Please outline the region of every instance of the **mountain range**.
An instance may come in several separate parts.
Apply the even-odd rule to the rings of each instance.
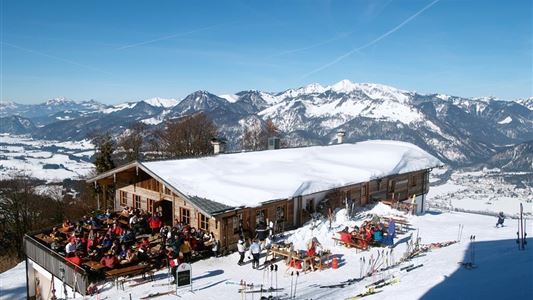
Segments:
[[[15,134],[29,134],[36,138],[59,140],[82,140],[93,132],[109,131],[119,136],[133,122],[142,122],[154,128],[164,126],[164,121],[182,117],[189,114],[204,112],[219,126],[221,133],[229,142],[230,149],[238,150],[245,125],[263,123],[269,118],[278,126],[287,145],[292,146],[333,143],[336,132],[342,131],[346,133],[345,140],[349,142],[371,139],[391,139],[407,141],[416,144],[451,165],[464,165],[497,162],[518,169],[532,170],[530,149],[533,138],[533,98],[509,101],[489,97],[481,98],[471,98],[438,94],[422,94],[379,84],[353,82],[343,80],[330,86],[323,86],[317,83],[277,93],[249,90],[230,95],[215,95],[206,91],[197,91],[180,100],[156,98],[113,105],[106,105],[93,100],[78,102],[63,98],[53,99],[40,104],[31,105],[9,102],[0,104],[0,131]]]

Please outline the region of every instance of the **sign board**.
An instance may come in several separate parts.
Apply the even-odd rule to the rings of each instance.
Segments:
[[[176,271],[177,273],[177,287],[184,287],[192,284],[192,269],[190,264],[186,263],[181,263],[178,267]]]

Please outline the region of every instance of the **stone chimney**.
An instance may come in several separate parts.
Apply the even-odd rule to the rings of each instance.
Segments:
[[[213,151],[215,155],[217,154],[224,153],[226,144],[225,141],[216,138],[211,140],[211,144],[213,145]]]
[[[342,144],[344,139],[345,133],[344,131],[340,131],[338,132],[337,132],[336,136],[337,140],[337,144]]]

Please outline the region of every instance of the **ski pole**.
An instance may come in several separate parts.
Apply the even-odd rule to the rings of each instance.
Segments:
[[[292,295],[293,293],[293,279],[294,271],[291,271],[291,286],[289,299]]]
[[[295,282],[294,293],[293,298],[297,297],[296,296],[297,284],[299,275],[299,271],[296,271],[296,278]]]
[[[269,287],[270,291],[270,298],[272,298],[272,276],[274,276],[274,265],[271,264],[270,267],[270,289]]]
[[[276,263],[274,266],[275,273],[276,283],[276,296],[277,298],[279,293],[278,290],[278,272],[277,274],[278,269],[278,265]]]

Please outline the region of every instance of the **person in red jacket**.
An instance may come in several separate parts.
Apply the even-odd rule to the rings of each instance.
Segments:
[[[107,252],[105,256],[100,260],[100,264],[109,269],[111,269],[115,268],[118,263],[118,259],[110,252]]]
[[[124,230],[121,226],[116,223],[114,223],[112,228],[111,231],[114,236],[118,236],[119,237],[123,235],[124,234]]]
[[[152,214],[148,221],[150,229],[152,230],[152,236],[159,232],[162,225],[162,221],[161,220],[156,214]]]
[[[82,262],[82,259],[80,257],[78,252],[74,252],[76,253],[69,253],[66,258],[66,260],[77,266],[80,266]]]
[[[175,284],[176,282],[176,274],[177,268],[179,265],[180,264],[179,255],[176,254],[173,250],[169,249],[167,253],[167,257],[169,266],[171,269],[171,273],[174,279],[171,283],[171,284]]]

